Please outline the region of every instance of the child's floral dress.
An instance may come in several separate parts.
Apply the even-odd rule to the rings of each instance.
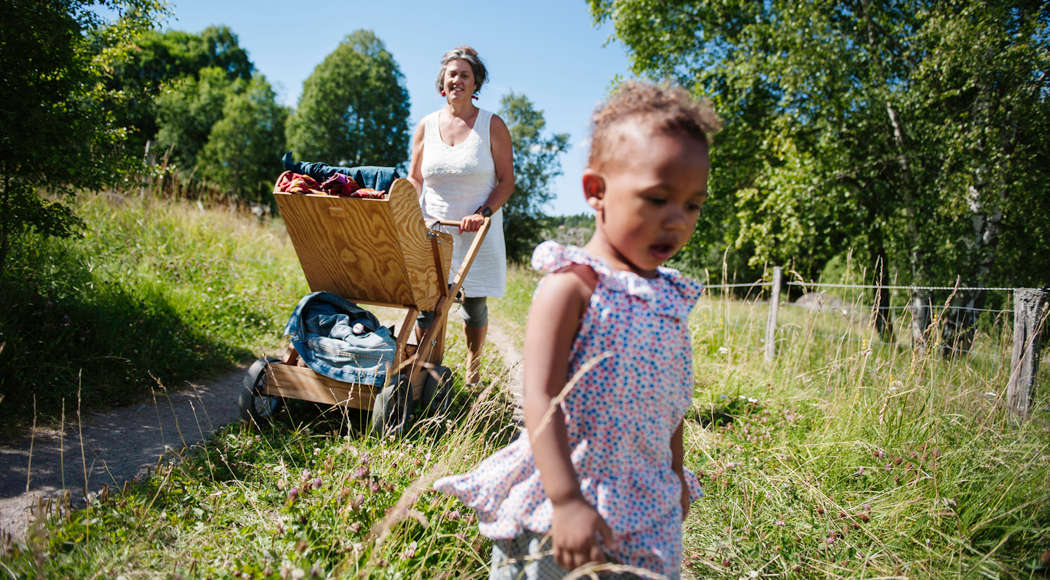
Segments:
[[[675,269],[659,268],[659,278],[647,279],[630,272],[613,269],[581,248],[546,241],[534,251],[532,266],[552,273],[574,263],[591,267],[599,278],[572,349],[567,381],[588,361],[607,355],[581,377],[562,403],[572,458],[584,498],[593,505],[615,533],[616,550],[611,554],[619,562],[669,575],[678,573],[682,555],[681,481],[672,469],[671,437],[691,404],[693,387],[691,350],[687,318],[702,291],[702,285],[682,277]],[[547,499],[532,453],[527,431],[513,443],[486,459],[471,473],[442,478],[435,483],[435,489],[455,496],[478,512],[480,533],[492,539],[513,539],[527,530],[546,534],[552,523],[552,503]],[[703,497],[695,475],[685,470],[691,501]]]

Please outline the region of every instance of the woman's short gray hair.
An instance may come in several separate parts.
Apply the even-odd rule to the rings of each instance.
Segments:
[[[447,66],[452,60],[464,60],[470,65],[476,82],[476,92],[479,92],[487,77],[485,67],[478,56],[477,51],[469,46],[463,45],[450,50],[444,54],[441,60],[441,68],[437,77],[436,84],[438,94],[444,90],[443,81]]]

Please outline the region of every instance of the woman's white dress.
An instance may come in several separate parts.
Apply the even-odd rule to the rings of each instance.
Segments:
[[[490,124],[492,113],[479,109],[473,128],[467,139],[453,147],[442,142],[438,121],[439,111],[425,117],[422,168],[424,184],[421,202],[424,218],[432,219],[459,220],[474,213],[485,203],[497,183],[495,167],[491,151]],[[501,208],[491,215],[491,226],[464,282],[463,290],[466,297],[501,297],[505,294],[506,271],[506,255],[503,230],[503,216]],[[464,259],[476,232],[458,234],[458,229],[445,226],[444,230],[454,236],[454,246],[450,282]]]

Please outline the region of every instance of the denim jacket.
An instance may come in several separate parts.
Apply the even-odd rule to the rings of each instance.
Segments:
[[[388,371],[394,359],[396,344],[388,328],[381,326],[377,318],[369,312],[330,292],[314,292],[303,297],[294,310],[284,330],[302,359],[313,370],[323,375],[340,381],[377,386],[381,386],[385,383]],[[358,323],[363,327],[363,332],[355,334],[353,330]]]

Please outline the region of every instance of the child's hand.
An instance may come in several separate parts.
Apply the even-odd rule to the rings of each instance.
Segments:
[[[681,481],[681,495],[682,517],[683,523],[687,517],[691,504],[690,497],[690,492],[685,477],[684,472],[680,472],[678,475]]]
[[[581,497],[553,507],[553,519],[551,532],[553,539],[553,555],[559,566],[571,571],[589,562],[605,563],[605,557],[595,533],[600,533],[606,548],[612,550],[614,545],[612,531],[593,506]]]

